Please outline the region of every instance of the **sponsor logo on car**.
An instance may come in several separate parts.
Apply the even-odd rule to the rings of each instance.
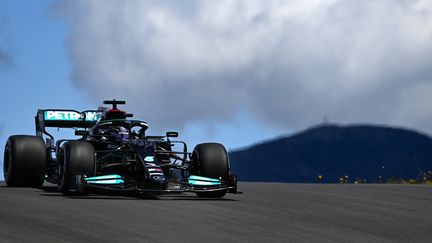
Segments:
[[[156,176],[152,176],[152,179],[156,181],[165,181],[166,179],[166,177],[162,175],[154,175]]]
[[[49,110],[44,112],[44,119],[48,121],[76,121],[83,120],[85,115],[85,121],[97,121],[100,117],[100,113],[96,112],[89,112],[81,113],[73,111],[61,111]]]

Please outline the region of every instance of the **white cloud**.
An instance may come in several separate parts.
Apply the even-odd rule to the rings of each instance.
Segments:
[[[316,0],[282,0],[152,1],[82,0],[78,1],[65,1],[57,5],[57,10],[66,16],[70,27],[68,46],[73,63],[72,80],[78,87],[97,99],[115,97],[126,97],[130,108],[159,126],[183,126],[195,120],[230,120],[240,111],[246,111],[258,120],[277,127],[301,128],[320,121],[325,114],[331,121],[388,123],[415,127],[432,131],[432,109],[427,109],[432,92],[432,2],[427,0],[398,1]]]

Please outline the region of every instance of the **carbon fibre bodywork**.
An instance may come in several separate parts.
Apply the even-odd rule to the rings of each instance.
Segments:
[[[47,171],[44,179],[55,184],[60,184],[64,169],[64,145],[71,141],[78,141],[90,143],[94,149],[95,159],[95,167],[94,174],[82,173],[76,173],[70,190],[74,192],[96,192],[133,193],[170,193],[195,192],[199,195],[203,192],[220,192],[237,193],[237,176],[231,174],[229,170],[229,161],[227,160],[228,175],[217,178],[211,178],[197,174],[197,163],[193,161],[192,154],[188,149],[185,141],[171,140],[179,134],[175,132],[167,132],[165,136],[147,136],[146,131],[148,127],[148,123],[138,120],[130,120],[131,115],[117,109],[116,105],[121,103],[114,100],[103,103],[113,105],[113,109],[104,108],[96,110],[88,110],[81,112],[73,110],[52,109],[38,110],[35,120],[36,126],[36,135],[45,139],[48,154]],[[60,139],[55,141],[53,136],[46,130],[47,127],[66,128],[75,128],[75,135],[81,137],[77,139]],[[107,116],[107,112],[114,112],[114,117]],[[176,152],[172,148],[180,148]]]

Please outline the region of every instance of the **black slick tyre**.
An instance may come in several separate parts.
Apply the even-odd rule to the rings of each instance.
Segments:
[[[36,136],[18,135],[8,137],[4,152],[3,168],[5,183],[11,187],[31,187],[40,188],[43,184],[47,166],[47,150],[44,142],[42,138]]]
[[[83,176],[94,176],[95,172],[95,153],[93,145],[87,142],[81,141],[69,141],[64,144],[62,150],[61,162],[60,169],[59,181],[58,186],[60,191],[65,195],[81,195],[86,193],[81,191],[77,184],[76,180],[76,176],[80,175]]]
[[[211,178],[217,179],[221,179],[223,181],[228,181],[229,175],[229,162],[227,154],[225,147],[221,144],[217,143],[204,143],[196,146],[192,153],[192,160],[193,166],[192,173],[195,175]],[[199,197],[216,198],[221,198],[227,193],[226,189],[221,191],[202,192],[196,193]]]

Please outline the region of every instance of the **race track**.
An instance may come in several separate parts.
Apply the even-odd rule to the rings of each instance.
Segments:
[[[79,241],[92,242],[432,242],[432,186],[420,185],[339,185],[263,183],[239,183],[244,195],[228,195],[224,200],[208,200],[200,199],[191,194],[138,198],[109,196],[65,197],[55,191],[53,187],[45,187],[44,190],[28,188],[8,188],[1,182],[0,187],[0,241],[29,242],[75,242]]]

